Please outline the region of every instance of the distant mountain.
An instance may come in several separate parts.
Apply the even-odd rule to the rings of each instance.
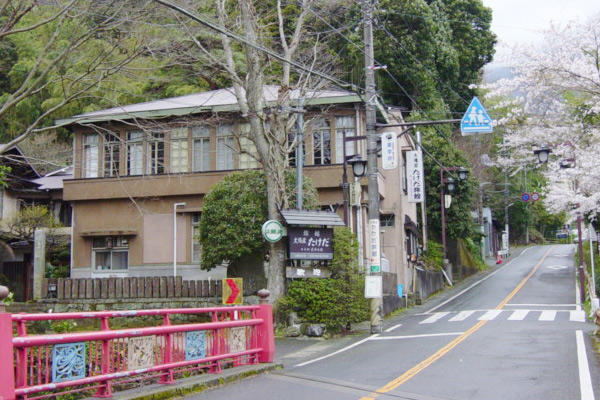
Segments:
[[[512,78],[517,75],[511,70],[511,68],[504,64],[492,63],[484,66],[484,70],[483,81],[486,83],[493,83],[501,79],[508,78],[506,79]]]

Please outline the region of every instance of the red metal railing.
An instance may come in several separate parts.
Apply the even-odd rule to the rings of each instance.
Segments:
[[[14,363],[14,378],[0,375],[0,399],[27,399],[32,400],[75,392],[93,390],[96,397],[110,397],[115,386],[123,389],[135,381],[151,379],[158,383],[169,384],[179,377],[193,373],[219,373],[224,366],[232,367],[273,361],[274,347],[272,312],[271,306],[267,304],[253,306],[150,310],[110,312],[36,314],[11,314],[0,313],[0,365],[9,362]],[[100,330],[71,333],[32,335],[27,334],[27,323],[38,321],[84,320],[95,320]],[[115,318],[127,318],[132,317],[158,317],[162,322],[149,327],[121,329],[110,329],[110,322]],[[171,317],[176,314],[202,317],[206,322],[172,324]],[[12,336],[14,323],[17,336]]]

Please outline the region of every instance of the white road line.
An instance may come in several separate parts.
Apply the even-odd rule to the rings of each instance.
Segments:
[[[507,304],[504,306],[515,306],[534,307],[574,307],[577,305],[575,304],[517,304],[513,303],[511,304]]]
[[[474,313],[475,313],[475,310],[469,310],[467,311],[462,311],[460,312],[455,316],[448,320],[451,322],[463,321]]]
[[[426,338],[432,337],[455,336],[459,336],[463,334],[465,332],[453,332],[449,333],[427,334],[416,335],[394,336],[382,336],[375,338],[372,339],[374,340],[394,340],[403,339]]]
[[[579,322],[586,322],[585,311],[581,310],[577,310],[575,311],[570,311],[570,321]]]
[[[546,311],[542,311],[538,320],[539,321],[553,321],[555,320],[557,311],[549,310],[544,310]]]
[[[301,367],[330,357],[341,353],[355,347],[360,345],[370,340],[377,338],[380,334],[376,334],[368,337],[360,341],[354,343],[346,347],[334,352],[318,358],[302,363],[295,365],[297,367]]]
[[[593,400],[595,399],[589,367],[587,355],[585,347],[584,339],[582,331],[578,330],[576,334],[577,351],[581,394],[581,400]]]
[[[450,313],[448,312],[439,312],[441,313],[436,313],[431,316],[428,318],[420,322],[419,324],[428,324],[433,323],[444,317]]]
[[[531,247],[526,249],[518,256],[514,259],[510,261],[502,267],[492,273],[491,273],[482,279],[476,282],[472,285],[443,302],[437,306],[427,311],[426,314],[431,313],[445,305],[473,288],[486,280],[490,278],[502,270],[510,265],[530,249]]]
[[[526,317],[529,312],[529,310],[517,310],[515,311],[514,311],[508,319],[508,320],[517,321],[522,321]]]
[[[492,320],[502,313],[502,310],[490,310],[485,313],[485,314],[481,316],[478,320],[482,321],[483,320]]]
[[[387,332],[385,333],[391,332],[398,328],[402,326],[402,324],[398,324],[396,325],[391,327],[384,331]]]
[[[579,281],[580,280],[576,279],[575,292],[576,306],[576,310],[581,310],[580,296]]]

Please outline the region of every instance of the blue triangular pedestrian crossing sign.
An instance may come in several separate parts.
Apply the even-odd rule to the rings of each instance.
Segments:
[[[492,120],[476,96],[474,97],[461,120],[461,132],[463,136],[478,133],[490,133],[493,131],[492,126]]]

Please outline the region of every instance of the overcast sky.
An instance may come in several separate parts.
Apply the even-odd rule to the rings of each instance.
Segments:
[[[593,14],[597,14],[600,10],[600,0],[483,0],[484,5],[493,9],[492,31],[498,36],[500,41],[510,44],[531,42],[536,39],[536,32],[549,27],[551,21],[564,23],[578,18],[583,21]],[[501,43],[497,47],[497,52],[502,53]]]

